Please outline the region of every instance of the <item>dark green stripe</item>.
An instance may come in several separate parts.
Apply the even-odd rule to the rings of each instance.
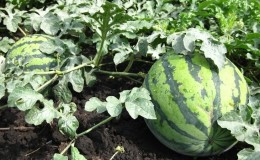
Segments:
[[[47,69],[52,69],[56,67],[57,65],[57,63],[56,62],[52,62],[50,63],[38,65],[29,65],[28,63],[29,66],[26,65],[26,70],[30,70],[41,69],[45,69],[49,68]]]
[[[238,95],[239,96],[235,97],[233,91],[232,94],[233,92],[232,98],[235,105],[240,104],[240,96],[241,92],[240,89],[240,85],[239,81],[243,82],[241,81],[243,81],[235,69],[236,67],[232,64],[234,63],[232,63],[229,61],[228,60],[229,65],[234,67],[232,67],[234,71],[234,76],[235,82],[234,82],[236,87],[238,91]],[[239,106],[234,106],[237,107]]]
[[[168,123],[167,124],[177,132],[182,135],[195,140],[199,140],[197,138],[187,133],[179,128],[176,124],[171,121],[168,120],[166,115],[162,111],[159,106],[160,106],[157,102],[153,100],[154,98],[152,93],[151,95],[153,104],[154,104],[155,109],[156,113],[160,115],[161,118],[160,123],[162,125],[164,121]],[[145,85],[147,90],[151,93],[151,90],[150,89],[148,79],[149,81],[149,74],[147,74],[145,80]]]
[[[15,45],[12,47],[11,48],[8,53],[7,56],[11,56],[10,53],[11,55],[13,51],[18,48],[24,45],[37,44],[38,43],[40,44],[47,41],[27,41],[16,45]]]
[[[202,81],[199,75],[200,69],[201,71],[201,66],[196,64],[192,62],[192,58],[189,56],[185,56],[185,60],[188,65],[188,69],[190,74],[194,79],[196,82],[201,83]],[[207,93],[205,89],[202,89],[201,92],[201,97],[204,98],[207,96]]]
[[[191,111],[185,102],[186,102],[186,99],[178,89],[181,84],[177,83],[178,82],[173,79],[173,72],[175,68],[174,66],[171,66],[169,62],[168,61],[167,57],[164,56],[162,62],[163,62],[162,65],[164,69],[164,72],[167,78],[166,77],[166,82],[170,87],[170,91],[173,96],[173,101],[177,103],[181,112],[185,118],[186,122],[193,125],[207,135],[208,135],[208,128],[197,118],[196,114]],[[179,76],[181,75],[177,75],[175,76]],[[170,66],[172,67],[168,67],[169,66]]]
[[[200,77],[199,78],[199,73],[201,69],[201,66],[197,65],[193,63],[192,62],[192,58],[189,56],[185,56],[185,60],[188,65],[188,69],[190,73],[190,74],[194,79],[195,81],[201,83],[202,81]]]
[[[53,56],[43,53],[34,55],[29,55],[25,53],[24,55],[19,55],[14,58],[17,59],[17,60],[21,58],[21,59],[25,60],[23,61],[29,60],[33,58],[53,58]]]
[[[217,119],[221,116],[221,110],[220,105],[221,101],[220,92],[220,86],[222,82],[221,81],[219,76],[218,71],[215,65],[210,61],[209,62],[210,68],[212,75],[212,80],[214,84],[215,88],[215,93],[216,93],[215,97],[213,101],[213,115],[211,121],[212,124],[216,123]]]

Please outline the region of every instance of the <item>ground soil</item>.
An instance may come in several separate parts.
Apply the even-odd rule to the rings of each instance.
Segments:
[[[131,119],[125,111],[121,117],[99,127],[88,134],[77,139],[75,145],[85,157],[91,160],[109,160],[114,153],[117,146],[123,146],[126,152],[115,156],[114,160],[193,160],[195,157],[190,157],[179,154],[169,149],[160,143],[152,134],[147,127],[143,119],[139,118],[135,120]],[[54,154],[62,150],[70,140],[67,137],[61,134],[57,129],[55,120],[52,124],[43,124],[39,126],[34,126],[26,124],[24,120],[24,113],[13,108],[10,108],[0,111],[0,160],[47,160],[51,159]],[[114,78],[103,76],[100,81],[90,88],[85,88],[83,92],[74,96],[73,100],[78,106],[78,110],[75,114],[79,121],[80,125],[78,132],[82,131],[105,119],[109,115],[92,113],[84,111],[84,104],[89,98],[95,96],[103,99],[109,95],[118,96],[118,92],[125,89],[131,89],[135,84],[130,80],[123,78]],[[237,159],[236,154],[241,148],[239,144],[229,151],[221,155],[217,156],[197,158],[197,160],[233,160]]]

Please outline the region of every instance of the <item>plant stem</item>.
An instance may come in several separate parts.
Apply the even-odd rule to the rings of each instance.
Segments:
[[[131,55],[130,60],[127,66],[124,71],[124,72],[128,72],[131,68],[133,64],[134,60],[134,55]]]
[[[104,45],[105,39],[106,38],[103,39],[102,37],[102,41],[98,52],[94,58],[94,64],[95,66],[99,66],[101,59],[103,55],[101,54],[103,54],[102,51]],[[104,37],[106,37],[105,35]]]
[[[120,153],[120,151],[116,151],[113,155],[109,160],[115,159],[114,158],[118,153]]]
[[[100,63],[103,56],[102,49],[103,51],[104,44],[107,38],[107,35],[109,30],[111,26],[109,25],[110,17],[111,19],[110,14],[110,10],[108,10],[106,14],[104,14],[102,18],[103,18],[103,21],[99,24],[101,24],[101,42],[100,47],[98,52],[94,58],[94,63],[95,67],[98,67]]]
[[[36,72],[33,74],[38,75],[50,75],[58,73],[55,71],[43,71],[41,72]],[[26,74],[32,73],[30,72],[23,72]]]
[[[124,153],[125,151],[123,146],[117,146],[115,150],[117,151],[113,154],[113,155],[109,160],[115,159],[113,158],[119,153]]]
[[[37,87],[36,91],[39,92],[45,88],[50,84],[57,80],[59,76],[56,74],[53,78],[48,81],[38,88]]]
[[[114,76],[129,76],[136,77],[140,77],[144,78],[146,76],[142,73],[134,73],[120,72],[115,72],[100,70],[96,70],[95,72],[106,74]]]
[[[14,130],[24,131],[33,130],[36,128],[34,127],[29,127],[22,126],[18,127],[13,127]],[[11,130],[11,127],[7,127],[3,128],[0,128],[0,131],[6,131]]]
[[[69,69],[64,71],[61,71],[61,74],[66,74],[70,72],[74,71],[87,66],[91,66],[94,67],[90,64],[94,63],[91,61],[90,62],[84,63],[75,67]]]
[[[129,79],[130,79],[130,80],[140,84],[141,84],[142,86],[143,82],[137,80],[131,77],[125,77]]]
[[[87,62],[82,64],[75,67],[69,68],[68,70],[60,71],[59,70],[51,71],[36,72],[33,74],[40,75],[49,75],[54,74],[61,75],[66,74],[68,73],[76,70],[87,66],[91,66],[92,68],[92,65],[90,65],[94,62],[91,61],[89,62]],[[30,72],[23,72],[26,74],[32,73]]]
[[[76,138],[71,141],[70,142],[63,150],[60,154],[62,154],[62,155],[69,149],[71,145],[75,142]]]
[[[77,134],[77,135],[75,139],[90,132],[100,126],[112,120],[114,117],[109,117],[105,119],[94,126],[81,133]]]
[[[8,105],[6,104],[2,106],[0,106],[0,110],[7,108],[8,108]]]
[[[28,35],[23,31],[23,29],[18,26],[18,28],[23,35],[26,36]]]
[[[64,154],[70,147],[75,141],[78,137],[82,136],[90,132],[100,126],[112,120],[114,117],[109,117],[107,118],[95,125],[85,131],[84,131],[81,133],[77,134],[75,138],[72,140],[70,142],[63,150],[60,154]]]

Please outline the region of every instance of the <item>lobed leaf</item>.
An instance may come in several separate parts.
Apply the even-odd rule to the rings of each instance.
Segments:
[[[44,32],[48,34],[53,35],[57,34],[60,29],[60,20],[57,16],[50,12],[46,14],[42,17],[42,23],[41,21],[40,27]]]
[[[56,85],[54,86],[53,91],[55,95],[55,97],[65,103],[70,103],[72,99],[72,94],[70,90],[67,85],[68,85],[65,81],[61,81]]]
[[[103,102],[96,97],[93,97],[89,99],[85,104],[85,109],[86,111],[91,112],[95,110],[98,112],[96,113],[101,113],[105,111],[106,111],[106,102]]]
[[[153,103],[149,100],[151,100],[150,94],[149,94],[148,90],[142,87],[140,88],[135,87],[129,92],[125,91],[120,93],[120,99],[122,94],[123,98],[121,98],[125,101],[125,105],[126,109],[131,117],[134,119],[136,119],[139,115],[145,118],[150,119],[154,119],[156,118]]]
[[[44,98],[43,95],[37,92],[30,87],[29,86],[26,86],[22,87],[17,87],[12,91],[8,97],[8,106],[11,107],[15,107],[19,108],[19,110],[25,111],[33,108],[37,101],[43,101]]]
[[[71,156],[72,160],[86,160],[86,158],[82,155],[81,155],[79,151],[76,147],[72,146],[71,147]]]
[[[72,85],[74,91],[78,92],[78,93],[82,91],[84,87],[84,81],[83,77],[82,72],[81,70],[77,70],[70,72],[68,75],[68,79],[69,81]]]
[[[58,125],[60,132],[70,137],[70,138],[74,138],[77,134],[76,131],[79,126],[79,123],[76,117],[72,115],[68,114],[70,115],[63,116],[59,119],[58,124]]]
[[[14,42],[15,44],[15,41],[14,40],[7,37],[0,37],[1,41],[0,39],[0,44],[1,48],[0,46],[0,51],[4,53],[8,53],[7,52],[11,47]]]
[[[151,101],[144,99],[137,99],[133,101],[126,101],[125,104],[126,109],[131,117],[134,119],[136,119],[139,115],[147,119],[156,119],[156,117],[155,112],[153,107],[154,107],[153,103]]]
[[[5,8],[1,8],[1,9],[6,11],[7,14],[3,14],[4,19],[3,22],[5,26],[6,24],[7,29],[12,32],[16,32],[19,26],[18,26],[22,21],[22,15],[27,11],[20,11],[16,9],[14,9],[15,6],[11,4],[7,4]]]
[[[68,157],[61,154],[55,153],[53,157],[53,160],[68,160]]]
[[[58,112],[54,107],[54,105],[52,100],[49,100],[43,99],[35,105],[29,110],[26,112],[25,117],[25,121],[30,124],[39,125],[45,121],[48,123],[52,122],[54,118],[58,118],[60,116],[56,113]]]
[[[6,92],[5,94],[6,90],[6,87],[4,83],[5,79],[4,75],[0,73],[0,99],[5,96]]]
[[[123,107],[121,102],[116,97],[112,96],[108,96],[106,99],[107,103],[106,104],[106,108],[108,112],[111,115],[109,116],[115,117],[119,116],[121,114]]]

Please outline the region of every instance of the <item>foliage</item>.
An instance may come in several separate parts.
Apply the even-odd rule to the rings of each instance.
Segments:
[[[90,132],[91,128],[82,133],[76,133],[79,123],[74,114],[78,108],[72,100],[73,93],[83,91],[85,87],[92,87],[99,78],[98,74],[107,74],[113,76],[133,77],[142,82],[145,74],[143,70],[133,73],[129,72],[136,61],[143,62],[157,60],[162,54],[173,52],[184,54],[191,54],[196,50],[210,58],[220,70],[224,63],[225,56],[227,56],[244,71],[250,86],[254,83],[259,84],[258,76],[260,75],[259,69],[260,25],[260,3],[256,0],[245,1],[235,0],[183,0],[175,1],[153,0],[115,0],[111,1],[101,0],[58,0],[54,1],[42,0],[8,0],[0,3],[0,23],[5,34],[0,35],[1,70],[0,77],[0,97],[9,99],[7,104],[2,107],[14,107],[25,112],[25,119],[27,123],[38,125],[44,122],[50,123],[56,118],[58,122],[58,126],[61,132],[71,138],[71,155],[82,157],[73,145],[78,136]],[[22,67],[15,67],[3,60],[12,45],[25,34],[46,34],[55,37],[55,41],[46,43],[39,49],[44,53],[61,56],[57,69],[48,72],[32,71],[24,71]],[[100,113],[107,111],[112,118],[120,116],[121,110],[126,109],[132,118],[140,116],[153,119],[154,115],[153,107],[148,92],[143,88],[138,86],[130,90],[125,90],[119,93],[119,98],[108,96],[104,102],[95,97],[86,102],[85,111],[96,111]],[[243,108],[236,114],[224,116],[222,122],[228,121],[233,118],[245,125],[245,120],[254,119],[257,111],[256,105],[249,104],[247,109]],[[66,150],[61,154],[55,154],[53,159],[67,159],[63,154]],[[91,47],[95,46],[95,53],[85,53],[87,48]],[[123,63],[127,67],[123,69],[117,66]],[[110,64],[116,70],[106,70]],[[108,118],[99,124],[112,120]],[[251,138],[245,142],[252,144]],[[18,61],[20,66],[24,66],[23,62]],[[103,61],[112,58],[111,62]],[[46,74],[51,79],[45,79]],[[255,139],[253,145],[257,144]],[[52,88],[51,92],[48,88]],[[229,127],[224,125],[221,127]]]
[[[232,111],[226,114],[219,120],[218,119],[218,123],[221,127],[229,129],[234,136],[235,136],[238,141],[245,142],[253,146],[253,148],[246,148],[242,150],[238,153],[238,159],[241,160],[252,159],[256,159],[253,157],[259,157],[260,155],[260,131],[259,133],[260,123],[260,101],[259,97],[260,93],[259,91],[259,87],[252,87],[251,89],[251,93],[252,95],[250,96],[248,106],[240,106],[238,110],[236,111]]]

